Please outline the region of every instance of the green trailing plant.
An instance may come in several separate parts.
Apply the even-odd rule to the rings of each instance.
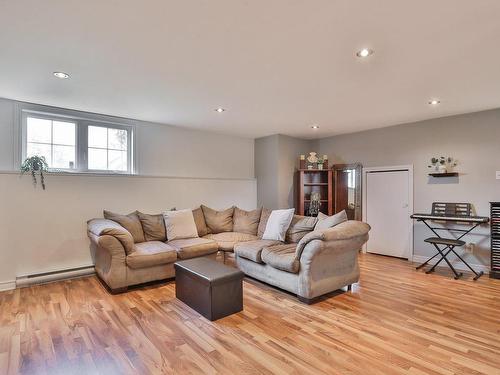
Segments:
[[[43,190],[45,190],[44,172],[48,172],[48,165],[44,156],[39,156],[35,155],[25,159],[21,166],[21,174],[30,173],[33,180],[33,184],[36,188],[37,184],[37,174],[41,175],[40,176],[40,182],[42,186]]]

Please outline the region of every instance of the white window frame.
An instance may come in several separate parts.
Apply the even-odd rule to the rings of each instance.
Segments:
[[[74,122],[76,125],[75,144],[76,150],[74,169],[54,168],[48,170],[52,172],[83,173],[96,174],[123,175],[136,174],[137,170],[135,165],[136,161],[135,154],[135,125],[128,120],[123,119],[123,122],[108,121],[106,116],[85,113],[74,111],[36,105],[25,104],[19,107],[19,120],[20,136],[19,149],[16,153],[21,157],[18,161],[19,166],[26,159],[27,151],[27,118],[32,117],[60,121]],[[127,170],[123,171],[119,170],[96,170],[88,168],[88,126],[92,126],[110,128],[125,130],[128,132],[127,143]]]

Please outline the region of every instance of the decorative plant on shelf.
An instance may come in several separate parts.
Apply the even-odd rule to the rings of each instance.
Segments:
[[[441,156],[440,158],[435,157],[431,158],[431,163],[432,164],[427,167],[434,169],[434,171],[441,173],[445,173],[452,170],[457,164],[457,162],[454,158]]]
[[[324,159],[321,157],[319,157],[317,163],[317,169],[322,170],[324,165]]]
[[[45,190],[44,174],[43,173],[48,171],[48,165],[44,156],[39,156],[35,155],[25,159],[21,166],[21,174],[23,175],[29,172],[31,175],[33,180],[33,184],[36,188],[37,184],[37,176],[36,178],[37,173],[40,174],[40,182],[42,186],[43,190]]]

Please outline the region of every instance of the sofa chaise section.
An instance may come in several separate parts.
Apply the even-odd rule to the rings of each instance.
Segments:
[[[311,232],[307,234],[296,244],[283,244],[264,246],[258,251],[254,250],[253,255],[249,257],[249,249],[243,244],[235,246],[236,261],[239,268],[249,276],[296,294],[301,301],[308,303],[321,296],[357,282],[359,277],[358,252],[368,239],[369,225],[358,221],[347,221],[330,228]]]

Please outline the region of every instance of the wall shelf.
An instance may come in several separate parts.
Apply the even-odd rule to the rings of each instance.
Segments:
[[[430,173],[428,174],[429,176],[438,178],[439,177],[458,177],[459,175],[459,173],[457,172],[451,172],[447,173]]]

